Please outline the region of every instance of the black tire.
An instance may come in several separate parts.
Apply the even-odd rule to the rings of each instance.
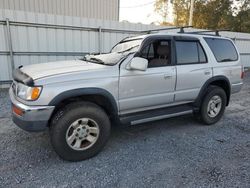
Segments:
[[[196,116],[196,118],[206,125],[211,125],[219,121],[223,115],[225,110],[227,99],[226,93],[225,92],[222,88],[217,86],[212,85],[210,86],[209,86],[203,99],[201,104],[199,113]],[[210,117],[208,113],[208,109],[209,101],[215,96],[219,96],[221,99],[221,108],[218,114],[214,117]]]
[[[56,152],[62,159],[70,161],[79,161],[87,159],[92,157],[99,153],[105,145],[108,140],[110,133],[110,121],[107,115],[104,110],[97,105],[93,103],[87,102],[74,102],[59,110],[53,117],[50,128],[50,136],[52,145]],[[76,150],[70,147],[67,142],[66,139],[67,130],[72,123],[81,118],[90,118],[95,121],[98,125],[99,129],[99,135],[97,139],[93,145],[85,150]]]

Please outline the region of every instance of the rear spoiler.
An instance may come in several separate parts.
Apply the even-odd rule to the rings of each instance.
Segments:
[[[18,69],[15,69],[12,75],[14,80],[18,82],[20,82],[28,86],[34,86],[34,80],[29,76],[20,70],[20,68],[16,68]]]

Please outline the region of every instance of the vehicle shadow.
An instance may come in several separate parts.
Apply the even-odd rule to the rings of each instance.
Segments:
[[[155,137],[163,132],[167,134],[168,131],[177,131],[185,129],[191,129],[199,124],[194,119],[192,116],[182,116],[184,117],[171,118],[143,124],[127,127],[116,126],[112,126],[111,135],[107,145],[102,152],[98,154],[95,158],[105,157],[108,156],[112,156],[112,152],[114,151],[116,152],[114,148],[125,148],[126,143],[129,141],[130,144],[134,142],[140,142],[142,138],[147,137]],[[56,161],[59,163],[67,162],[58,157],[54,151],[50,141],[49,135],[49,131],[42,133],[30,133],[18,130],[20,137],[20,142],[18,141],[15,143],[16,149],[19,153],[15,157],[15,161],[19,163],[24,158],[29,158],[32,159],[25,162],[28,164],[30,160],[30,165],[36,166],[37,165],[42,165],[42,163],[52,163]],[[27,157],[27,153],[29,154]]]

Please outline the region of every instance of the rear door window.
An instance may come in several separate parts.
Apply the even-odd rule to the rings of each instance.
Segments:
[[[176,41],[176,50],[177,60],[177,64],[187,64],[206,63],[207,61],[207,59],[205,53],[203,49],[198,41]]]
[[[226,39],[208,38],[204,38],[208,45],[212,51],[215,57],[218,62],[226,62],[237,61],[238,59],[238,54],[235,48],[235,47],[231,41]]]

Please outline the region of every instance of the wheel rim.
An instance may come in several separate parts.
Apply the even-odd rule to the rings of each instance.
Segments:
[[[214,96],[209,100],[207,109],[207,113],[209,117],[213,118],[215,117],[220,113],[222,105],[222,100],[220,96],[216,95]]]
[[[99,132],[100,132],[98,124],[93,120],[89,118],[82,118],[73,122],[69,127],[66,133],[66,141],[67,143],[72,149],[77,150],[85,150],[89,148],[95,144],[99,136]]]

